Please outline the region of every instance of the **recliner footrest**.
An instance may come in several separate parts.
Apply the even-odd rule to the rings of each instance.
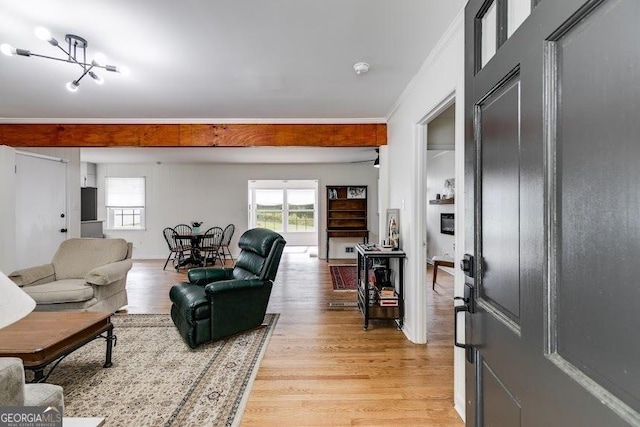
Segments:
[[[199,344],[210,340],[211,335],[210,326],[210,306],[203,286],[199,286],[184,282],[173,286],[170,291],[170,298],[173,303],[171,310],[171,316],[181,335],[191,348],[195,348]]]

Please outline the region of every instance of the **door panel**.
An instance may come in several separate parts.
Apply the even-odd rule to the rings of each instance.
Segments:
[[[467,314],[467,340],[474,356],[467,365],[467,426],[619,426],[640,425],[640,345],[633,335],[640,324],[640,312],[633,306],[640,296],[637,280],[640,275],[640,130],[640,47],[630,41],[636,38],[640,4],[637,0],[536,0],[529,16],[515,32],[497,30],[496,53],[484,64],[480,50],[483,13],[487,8],[488,1],[470,0],[466,6],[465,43],[466,189],[465,201],[475,212],[467,217],[465,250],[475,257],[475,267],[465,279],[475,295],[475,311]],[[505,28],[507,19],[506,1],[496,1],[497,29]]]
[[[482,362],[482,377],[481,381],[482,385],[482,413],[486,425],[493,426],[511,426],[516,427],[521,425],[521,411],[520,404],[505,385],[501,383],[499,379],[489,367],[483,359]]]
[[[16,206],[16,269],[43,264],[50,263],[55,252],[62,241],[66,239],[66,234],[60,230],[67,228],[66,203],[66,164],[58,161],[43,159],[26,155],[16,154]]]
[[[637,0],[615,2],[590,13],[587,20],[571,28],[550,46],[557,61],[557,68],[552,60],[548,68],[557,70],[556,93],[552,94],[557,104],[557,116],[551,118],[557,125],[555,182],[557,227],[555,244],[558,248],[554,284],[556,303],[553,327],[557,332],[555,345],[559,355],[633,408],[640,412],[640,341],[628,338],[629,325],[640,325],[640,313],[635,306],[640,294],[637,282],[640,253],[640,222],[636,219],[640,202],[640,122],[637,117],[640,101],[640,48],[634,44],[623,43],[625,36],[637,32],[637,23],[625,16],[640,16]],[[589,56],[603,58],[585,65],[584,58]]]
[[[482,272],[478,295],[514,321],[520,317],[519,251],[519,89],[519,79],[515,76],[481,103],[479,120],[481,132],[481,147],[477,147],[481,154],[482,173],[480,177],[481,190],[486,188],[490,191],[482,192],[482,206],[480,218],[482,225],[482,244],[480,257],[482,261]]]

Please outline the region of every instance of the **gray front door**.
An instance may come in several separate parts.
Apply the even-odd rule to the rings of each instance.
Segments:
[[[465,10],[466,206],[474,207],[473,215],[467,215],[465,251],[474,259],[466,264],[467,330],[467,426],[617,426],[640,425],[640,311],[635,304],[640,301],[640,42],[640,0],[539,0],[527,4],[517,0],[470,0]],[[531,11],[516,31],[523,10]]]

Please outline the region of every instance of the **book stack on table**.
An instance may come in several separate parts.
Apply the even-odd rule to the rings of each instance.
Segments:
[[[393,287],[383,287],[378,291],[379,305],[382,306],[398,306],[398,295]]]

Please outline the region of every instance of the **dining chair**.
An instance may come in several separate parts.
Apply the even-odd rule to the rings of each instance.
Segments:
[[[165,270],[168,263],[173,257],[173,263],[176,268],[181,264],[185,257],[185,252],[189,252],[190,248],[183,245],[181,240],[177,238],[178,233],[176,232],[174,228],[168,227],[163,230],[163,235],[168,246],[170,251],[169,255],[162,270]]]
[[[226,265],[227,253],[233,264],[234,259],[231,253],[229,246],[235,230],[235,224],[230,224],[225,227],[223,232],[223,236],[222,241],[220,247],[220,255],[224,258],[220,260],[223,262],[223,265]]]
[[[223,238],[223,229],[220,227],[211,227],[206,231],[201,240],[200,249],[204,262],[204,266],[208,265],[209,260],[212,260],[212,265],[215,265],[216,260],[220,260],[221,264],[225,265],[220,255],[220,249]]]
[[[189,236],[187,237],[176,238],[181,242],[179,242],[185,250],[192,250],[192,241],[191,237],[192,231],[192,227],[186,224],[179,224],[174,227],[175,232],[179,236]]]

